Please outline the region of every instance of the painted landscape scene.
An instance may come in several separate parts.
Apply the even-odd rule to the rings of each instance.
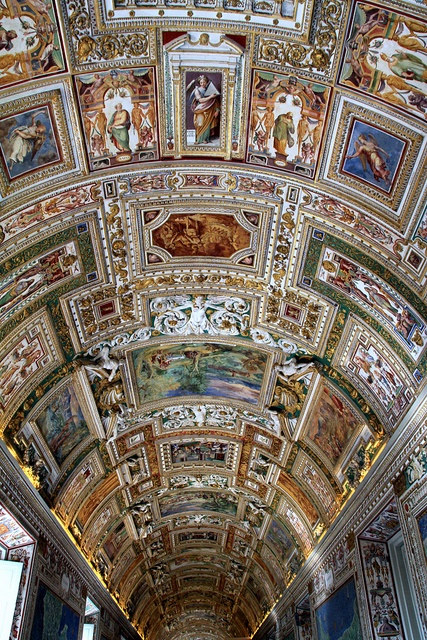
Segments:
[[[322,450],[334,466],[345,450],[354,432],[358,430],[360,422],[340,396],[325,386],[311,417],[307,434],[308,438]]]
[[[256,405],[260,394],[267,357],[264,353],[242,346],[229,346],[224,344],[206,343],[194,343],[183,345],[175,345],[170,347],[160,346],[138,349],[132,353],[140,403],[180,396],[201,395],[216,396],[245,401]]]
[[[237,504],[225,493],[217,493],[205,491],[199,491],[197,492],[190,492],[178,494],[163,498],[159,503],[162,518],[181,513],[201,512],[205,510],[235,516],[237,511]]]
[[[267,534],[266,540],[276,556],[282,563],[285,562],[294,548],[291,540],[288,534],[279,522],[273,520]]]
[[[40,414],[36,419],[36,423],[56,461],[60,466],[75,447],[81,443],[89,434],[89,431],[74,389],[72,385],[68,385],[50,403]]]

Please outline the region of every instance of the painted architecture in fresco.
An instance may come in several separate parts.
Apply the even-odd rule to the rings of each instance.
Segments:
[[[321,84],[314,84],[293,76],[287,76],[260,71],[255,71],[253,81],[247,161],[262,166],[270,166],[309,177],[313,177],[318,157],[329,93],[329,89]]]
[[[155,101],[155,84],[153,67],[140,69],[123,69],[78,76],[76,81],[87,151],[92,169],[97,170],[124,163],[154,160],[158,158],[157,127],[157,117]]]
[[[346,50],[341,73],[341,83],[346,86],[377,97],[393,105],[412,112],[416,116],[424,118],[427,110],[427,52],[425,39],[426,29],[423,21],[381,8],[376,5],[358,2],[354,5],[352,22],[349,29],[346,44]]]
[[[55,5],[41,0],[30,0],[24,3],[17,0],[5,0],[0,7],[0,86],[15,83],[45,74],[54,74],[65,69],[55,9]]]

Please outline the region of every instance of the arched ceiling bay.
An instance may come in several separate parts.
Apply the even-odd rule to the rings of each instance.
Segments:
[[[427,26],[425,5],[415,1],[382,4],[259,0],[93,0],[49,4],[41,0],[2,0],[0,34],[0,243],[0,431],[25,471],[137,629],[146,640],[201,640],[251,637],[303,565],[423,390],[426,368],[426,229],[425,214]]]

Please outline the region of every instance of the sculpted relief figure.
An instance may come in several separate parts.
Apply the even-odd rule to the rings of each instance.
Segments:
[[[93,361],[82,361],[85,367],[92,376],[101,378],[102,379],[107,378],[108,382],[112,382],[122,362],[123,361],[110,357],[110,347],[106,344],[93,359]]]
[[[154,328],[165,334],[173,334],[186,335],[207,333],[211,335],[237,335],[248,326],[249,319],[248,312],[250,307],[245,300],[236,297],[230,298],[226,296],[204,296],[198,295],[193,298],[189,296],[175,296],[168,298],[155,298],[151,303],[151,312],[155,315]]]
[[[297,375],[299,376],[309,370],[315,369],[320,370],[321,366],[320,364],[314,361],[307,361],[299,362],[296,357],[292,357],[281,365],[276,364],[274,369],[280,377],[287,381],[292,377]]]

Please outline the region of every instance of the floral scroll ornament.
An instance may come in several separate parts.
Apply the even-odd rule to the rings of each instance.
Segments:
[[[70,36],[74,40],[73,47],[76,53],[78,64],[99,61],[111,61],[120,58],[135,58],[140,59],[149,57],[149,41],[147,33],[142,32],[130,34],[107,34],[93,35],[91,28],[91,23],[88,6],[84,0],[76,0],[69,3],[69,13],[68,25]]]
[[[179,406],[167,407],[161,412],[156,412],[154,416],[161,416],[163,421],[163,428],[167,430],[190,428],[198,427],[203,428],[207,427],[216,429],[221,428],[234,429],[236,425],[236,421],[238,417],[238,413],[236,409],[223,405],[197,405],[195,406]]]
[[[258,61],[261,63],[266,62],[310,71],[315,70],[329,76],[332,70],[332,63],[339,39],[339,31],[343,23],[343,5],[336,0],[324,0],[320,9],[318,17],[315,21],[316,27],[313,31],[314,42],[310,44],[293,43],[288,41],[263,37],[259,38]]]

